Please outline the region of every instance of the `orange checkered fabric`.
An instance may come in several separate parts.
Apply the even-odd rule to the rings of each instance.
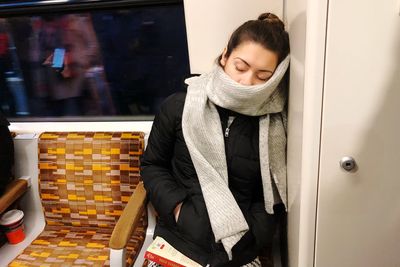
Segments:
[[[140,158],[144,149],[144,134],[140,132],[47,132],[40,135],[39,142],[39,189],[46,222],[45,231],[8,266],[109,266],[109,252],[108,243],[114,227],[126,204],[141,178],[139,172]],[[127,247],[127,267],[132,265],[143,243],[147,226],[147,219],[145,211],[139,226],[135,229]]]

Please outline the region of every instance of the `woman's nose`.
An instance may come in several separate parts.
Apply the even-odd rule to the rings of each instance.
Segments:
[[[239,83],[243,85],[254,85],[254,81],[253,76],[251,72],[246,72],[248,73],[244,73],[240,78],[240,79]]]

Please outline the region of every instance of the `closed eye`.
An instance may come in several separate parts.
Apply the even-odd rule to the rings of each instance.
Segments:
[[[246,71],[246,69],[242,67],[235,66],[235,69],[240,72],[242,72]]]
[[[269,80],[272,76],[273,75],[266,76],[262,75],[264,76],[257,76],[258,79],[262,81],[266,81],[265,82]]]
[[[234,66],[236,70],[236,71],[243,72],[248,70],[250,66],[244,61],[242,59],[238,58],[234,58]]]

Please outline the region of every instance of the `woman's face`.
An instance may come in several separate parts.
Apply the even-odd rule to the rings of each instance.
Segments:
[[[264,83],[271,77],[277,66],[278,60],[278,55],[274,52],[265,48],[259,44],[251,41],[244,42],[234,49],[228,58],[226,58],[226,49],[224,52],[220,62],[226,74],[230,76],[235,81],[243,85],[255,85]]]

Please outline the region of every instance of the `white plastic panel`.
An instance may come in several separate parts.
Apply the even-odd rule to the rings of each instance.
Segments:
[[[398,117],[400,113],[400,18],[396,9],[398,0],[370,1],[356,0],[352,1],[342,0],[329,1],[323,117],[322,124],[320,175],[316,244],[316,256],[315,267],[400,266],[400,233],[399,229],[400,215],[400,188],[399,169],[400,147],[400,126]],[[357,172],[347,172],[340,168],[339,161],[344,156],[352,156],[358,165]]]
[[[287,163],[288,171],[288,201],[289,205],[288,214],[288,242],[289,266],[298,266],[301,256],[299,255],[305,244],[300,242],[300,228],[303,227],[300,216],[301,204],[301,172],[303,132],[303,118],[304,86],[305,55],[306,37],[306,0],[300,0],[298,1],[288,1],[286,5],[286,12],[287,28],[289,32],[291,53],[290,78],[288,129],[288,159]]]
[[[35,134],[28,135],[18,136],[14,139],[15,157],[16,158],[15,165],[15,173],[16,177],[26,176],[30,176],[31,180],[31,186],[22,198],[20,202],[21,208],[24,212],[25,240],[18,244],[14,245],[6,244],[0,248],[0,266],[6,266],[12,260],[40,234],[43,229],[45,224],[38,188],[38,162],[37,157],[38,153],[37,144],[37,139]]]
[[[289,98],[288,175],[288,192],[289,202],[288,225],[289,259],[289,267],[310,267],[314,265],[315,223],[318,183],[318,169],[320,138],[321,116],[323,92],[324,64],[326,28],[327,0],[300,0],[298,1],[287,1],[287,16],[291,45],[290,94]]]
[[[29,122],[11,123],[10,130],[19,133],[41,133],[47,131],[141,131],[145,133],[145,145],[147,145],[147,141],[152,125],[152,121],[116,121],[112,122]]]
[[[113,122],[22,122],[18,123],[18,122],[11,123],[10,130],[20,133],[40,133],[46,131],[142,131],[149,135],[152,125],[152,121],[115,121]]]
[[[398,1],[396,9],[399,16],[400,16],[400,1]]]
[[[142,267],[143,265],[144,259],[144,255],[147,249],[153,241],[153,238],[155,229],[156,221],[156,215],[155,217],[156,212],[150,202],[147,207],[148,217],[148,225],[144,242],[142,248],[139,253],[137,257],[133,267]]]
[[[122,249],[110,249],[110,266],[117,267],[122,267],[126,266],[126,248]]]
[[[261,13],[268,12],[274,13],[282,18],[283,10],[283,0],[200,0],[184,0],[185,17],[187,33],[191,73],[199,74],[210,70],[215,60],[222,52],[227,43],[232,32],[239,26],[247,20],[256,19]]]

